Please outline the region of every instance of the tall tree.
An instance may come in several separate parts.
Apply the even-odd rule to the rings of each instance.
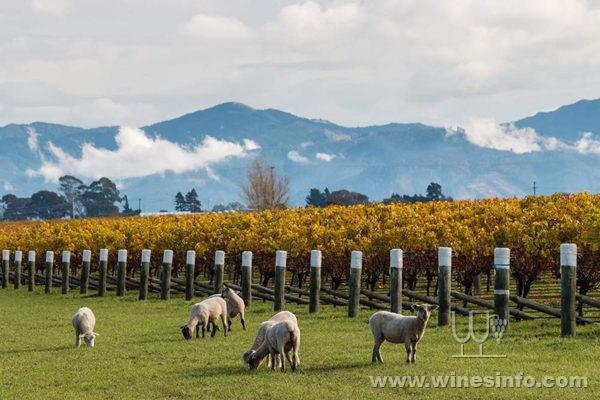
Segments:
[[[43,219],[51,219],[62,218],[70,215],[71,209],[71,205],[67,202],[65,198],[54,192],[43,190],[35,193],[31,196],[28,206],[34,218]]]
[[[307,207],[314,207],[323,208],[327,206],[327,202],[328,188],[326,193],[322,193],[318,188],[312,188],[309,194],[306,198],[306,203]]]
[[[428,199],[433,200],[441,200],[445,199],[445,197],[442,192],[442,186],[439,184],[435,182],[431,182],[428,186],[426,190],[426,195]]]
[[[81,202],[81,196],[85,187],[82,181],[75,177],[70,175],[66,175],[59,178],[59,191],[62,192],[66,201],[70,206],[70,217],[74,218],[83,214],[83,208]]]
[[[339,205],[343,205],[350,206],[348,205],[369,204],[369,197],[363,194],[342,189],[343,190],[339,190],[331,192],[327,200],[328,204]]]
[[[263,160],[255,159],[248,170],[246,182],[242,186],[242,194],[249,208],[257,211],[287,208],[289,200],[289,181],[287,176],[278,177],[273,166],[267,165]]]
[[[196,213],[201,212],[201,203],[199,199],[198,200],[198,195],[194,188],[192,190],[185,194],[185,202],[187,210],[193,213]]]
[[[181,192],[177,192],[176,196],[175,197],[175,211],[185,211],[187,210],[185,198]]]
[[[120,193],[115,184],[109,179],[104,177],[96,181],[92,182],[89,186],[85,188],[81,198],[86,211],[86,215],[91,217],[98,216],[105,216],[116,215],[119,213],[119,209],[116,203],[121,201]]]
[[[20,198],[12,194],[7,194],[2,197],[3,213],[3,219],[10,220],[22,220],[32,217],[30,210],[28,208],[28,204],[31,198]]]

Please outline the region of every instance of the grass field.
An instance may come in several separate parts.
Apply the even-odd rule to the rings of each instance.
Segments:
[[[230,336],[184,341],[178,327],[186,322],[191,303],[178,297],[166,302],[155,300],[140,303],[133,295],[118,300],[112,293],[103,299],[91,296],[29,293],[25,290],[0,289],[0,399],[156,399],[237,398],[276,399],[424,398],[429,399],[476,398],[545,399],[599,398],[600,382],[597,374],[600,357],[600,328],[596,326],[578,327],[577,338],[565,339],[559,338],[559,320],[513,323],[499,346],[492,340],[486,342],[486,353],[508,355],[503,359],[460,359],[451,357],[460,350],[449,328],[436,328],[435,313],[426,334],[420,345],[416,365],[405,365],[404,346],[384,344],[382,352],[386,364],[370,365],[372,336],[365,322],[372,311],[364,309],[356,320],[347,319],[344,309],[325,306],[319,316],[308,315],[306,307],[289,306],[297,314],[302,334],[299,371],[273,372],[263,367],[256,371],[247,371],[242,366],[241,355],[249,347],[259,323],[271,315],[272,303],[255,302],[248,312],[249,330],[242,331],[238,319],[234,320],[234,329]],[[514,375],[520,372],[539,378],[546,376],[588,376],[588,388],[373,388],[369,376],[386,375],[420,375],[433,376],[450,374],[476,376]],[[74,335],[70,322],[71,315],[82,305],[91,306],[97,317],[96,331],[100,333],[94,349],[73,347]],[[470,353],[478,351],[471,343],[466,349]],[[463,327],[467,320],[459,316]]]

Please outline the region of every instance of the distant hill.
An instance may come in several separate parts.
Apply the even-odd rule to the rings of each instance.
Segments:
[[[367,194],[372,199],[381,199],[393,193],[423,193],[428,183],[434,180],[442,185],[445,193],[456,198],[521,195],[530,193],[533,180],[537,181],[541,193],[588,190],[595,193],[600,190],[600,156],[593,154],[582,155],[574,151],[547,151],[519,154],[475,146],[462,135],[448,135],[446,129],[417,123],[384,125],[355,128],[345,127],[323,120],[312,120],[274,109],[259,110],[239,103],[226,103],[144,127],[146,134],[186,146],[199,144],[206,135],[233,142],[253,139],[261,148],[252,154],[263,158],[290,177],[293,204],[300,206],[311,187],[336,189],[345,188]],[[42,188],[55,188],[57,184],[25,174],[27,169],[39,169],[42,159],[52,159],[48,146],[49,141],[74,157],[80,157],[82,143],[111,150],[117,149],[115,137],[119,127],[104,127],[88,129],[36,122],[31,124],[9,125],[0,128],[0,169],[0,192],[27,195]],[[139,178],[123,179],[119,184],[134,206],[141,197],[144,211],[172,210],[174,193],[196,187],[204,206],[237,200],[250,157],[229,159],[211,167],[218,180],[212,178],[204,171],[190,171],[178,174],[170,172]],[[568,142],[576,142],[583,132],[600,133],[600,100],[584,100],[551,112],[540,113],[515,122],[517,127],[532,127],[542,135],[555,137]]]

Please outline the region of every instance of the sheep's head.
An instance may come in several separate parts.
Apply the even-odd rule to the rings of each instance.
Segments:
[[[250,350],[250,351],[245,352],[243,357],[245,366],[248,369],[257,369],[260,365],[261,361],[262,361],[258,353],[254,350]]]
[[[90,332],[85,334],[80,335],[81,338],[83,338],[85,343],[87,347],[94,347],[94,344],[96,336],[99,336],[99,334],[94,332]]]
[[[438,309],[438,305],[434,305],[428,304],[416,305],[416,304],[412,306],[412,310],[417,312],[417,317],[422,320],[422,321],[427,322],[431,314],[431,311]]]
[[[192,337],[192,331],[188,326],[184,325],[185,326],[181,326],[181,330],[183,335],[186,340],[190,340]]]
[[[222,297],[226,299],[230,296],[230,292],[234,292],[233,291],[231,288],[227,287],[225,288],[224,288],[221,294]]]

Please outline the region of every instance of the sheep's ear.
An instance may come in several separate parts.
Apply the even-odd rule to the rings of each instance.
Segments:
[[[416,311],[418,311],[419,307],[417,304],[413,304],[411,307],[411,310]]]
[[[429,307],[431,311],[437,310],[439,307],[439,305],[435,304],[431,305],[429,306],[431,307]]]

